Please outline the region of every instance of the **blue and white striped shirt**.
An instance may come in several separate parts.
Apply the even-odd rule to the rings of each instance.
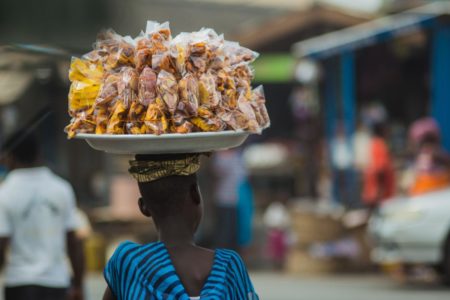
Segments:
[[[186,300],[190,299],[175,270],[166,247],[162,242],[158,242],[142,245],[130,242],[124,242],[118,247],[105,268],[104,275],[109,287],[118,300],[170,300]],[[200,293],[200,300],[254,300],[258,299],[243,262],[239,255],[232,250],[216,249],[213,265],[209,275]]]

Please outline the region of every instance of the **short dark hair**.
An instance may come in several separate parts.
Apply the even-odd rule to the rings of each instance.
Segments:
[[[24,130],[19,130],[10,136],[6,139],[1,150],[2,155],[9,155],[19,162],[25,164],[31,164],[35,163],[38,159],[39,153],[39,145],[38,140],[35,134],[31,132]]]
[[[196,173],[188,176],[171,176],[162,178],[154,181],[143,183],[138,183],[142,198],[145,204],[151,212],[153,217],[160,218],[164,218],[170,216],[175,216],[181,213],[186,202],[192,194],[192,191],[198,189],[197,178]]]

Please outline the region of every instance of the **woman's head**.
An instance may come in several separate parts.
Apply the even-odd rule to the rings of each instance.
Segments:
[[[191,227],[194,232],[197,228],[201,220],[202,214],[202,205],[201,196],[197,182],[197,177],[195,173],[187,176],[169,176],[154,181],[138,183],[142,198],[139,199],[139,206],[141,211],[145,216],[152,217],[157,228],[164,222],[168,220],[172,222],[178,222],[182,225]]]

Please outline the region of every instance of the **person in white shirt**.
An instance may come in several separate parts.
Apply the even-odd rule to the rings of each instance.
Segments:
[[[32,134],[21,131],[6,141],[2,148],[2,155],[9,173],[0,185],[0,267],[5,266],[4,282],[5,288],[5,300],[58,300],[67,299],[78,300],[83,299],[82,286],[84,263],[81,241],[76,237],[75,232],[79,222],[76,214],[75,195],[70,184],[53,173],[47,167],[39,165],[39,152],[38,141]],[[69,256],[73,271],[73,277],[71,281],[71,270],[67,263],[66,254]]]
[[[337,123],[335,135],[333,137],[331,141],[330,150],[331,151],[330,156],[333,173],[332,179],[333,183],[332,189],[333,191],[333,200],[338,204],[348,207],[352,205],[353,201],[352,189],[353,183],[352,173],[353,161],[353,155],[351,145],[346,133],[344,125],[342,121]]]

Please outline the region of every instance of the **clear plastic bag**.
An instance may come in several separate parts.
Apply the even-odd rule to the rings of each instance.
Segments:
[[[157,83],[157,87],[158,95],[164,102],[167,107],[168,111],[173,115],[178,105],[178,86],[177,81],[174,75],[163,70],[158,74]]]
[[[199,92],[200,104],[207,107],[215,107],[219,105],[221,99],[221,95],[216,89],[216,83],[215,76],[211,73],[205,73],[200,76],[199,85]]]
[[[154,102],[156,98],[157,94],[156,88],[157,84],[157,75],[150,67],[145,67],[141,73],[139,77],[139,102],[143,105],[147,107],[149,104]]]
[[[244,117],[247,121],[245,125],[242,128],[254,133],[258,132],[260,127],[257,121],[254,110],[252,106],[250,101],[242,94],[241,94],[238,100],[238,110],[242,113]]]
[[[167,117],[168,112],[166,107],[162,99],[157,98],[155,102],[150,104],[148,107],[144,121],[144,124],[146,129],[146,133],[149,133],[158,135],[169,132],[169,120]]]
[[[237,42],[225,41],[224,44],[223,50],[225,55],[228,59],[229,65],[234,66],[245,63],[246,64],[252,63],[259,55],[258,53],[242,46]]]
[[[118,84],[121,79],[119,75],[117,74],[109,74],[106,78],[98,95],[95,101],[96,105],[104,105],[111,102],[111,101],[115,100],[118,95]]]
[[[93,104],[99,93],[104,71],[101,65],[84,59],[73,58],[71,64],[69,72],[69,78],[72,82],[69,93],[69,112],[73,113],[77,111],[89,109]]]
[[[265,103],[267,102],[266,101],[263,88],[263,86],[261,85],[257,87],[252,91],[252,105],[255,111],[255,114],[257,118],[257,120],[261,129],[265,129],[269,127],[270,127],[270,119]]]
[[[199,105],[200,100],[199,99],[199,85],[197,79],[192,74],[188,74],[180,80],[178,84],[179,90],[179,97],[178,111],[185,111],[187,116],[197,116]]]
[[[188,58],[189,53],[188,51],[190,35],[189,33],[183,32],[178,35],[171,41],[170,50],[170,55],[175,66],[177,72],[183,77],[186,73],[186,62]]]
[[[118,96],[126,109],[130,107],[131,103],[137,99],[139,80],[139,74],[134,68],[126,67],[120,71],[121,78],[118,84]]]

